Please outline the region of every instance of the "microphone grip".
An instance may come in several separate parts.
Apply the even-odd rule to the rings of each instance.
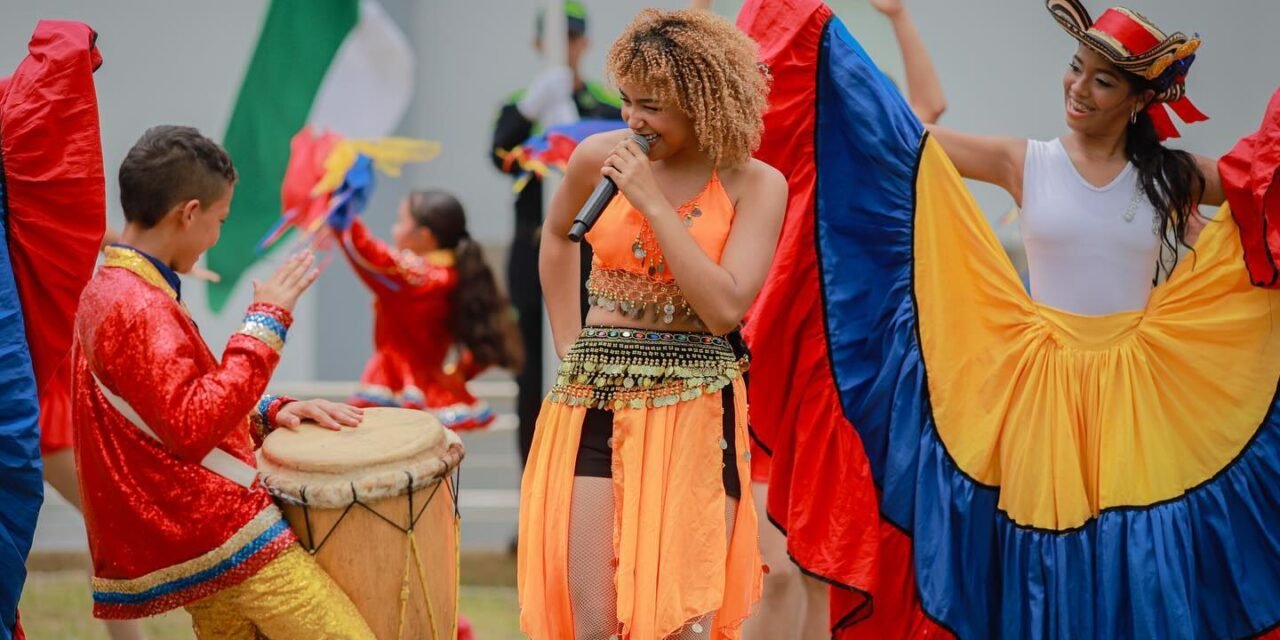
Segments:
[[[566,237],[573,242],[580,242],[589,229],[585,223],[579,220],[575,220],[572,225]]]
[[[617,185],[608,178],[602,178],[588,198],[576,217],[567,235],[568,239],[574,242],[580,242],[585,235],[597,221],[609,203],[617,193]]]

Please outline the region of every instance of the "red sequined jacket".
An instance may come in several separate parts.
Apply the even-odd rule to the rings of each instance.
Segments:
[[[75,324],[73,399],[75,450],[93,566],[94,614],[102,618],[137,618],[176,608],[245,580],[296,540],[269,495],[250,473],[247,488],[201,465],[216,447],[235,465],[255,466],[254,447],[282,402],[262,395],[278,359],[290,318],[285,310],[269,305],[252,306],[240,331],[230,337],[220,362],[208,348],[175,292],[144,255],[124,247],[110,247],[105,262],[83,292]],[[142,422],[156,437],[144,433],[134,422]]]

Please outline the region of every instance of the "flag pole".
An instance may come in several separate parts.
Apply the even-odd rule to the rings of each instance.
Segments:
[[[563,4],[564,0],[543,0],[542,41],[545,69],[565,65],[567,60],[567,23]],[[542,312],[543,343],[544,347],[542,351],[543,383],[542,394],[548,393],[552,384],[556,381],[560,362],[546,309],[544,304]],[[543,180],[543,213],[548,212],[552,197],[560,185],[561,177],[554,171],[549,171]]]

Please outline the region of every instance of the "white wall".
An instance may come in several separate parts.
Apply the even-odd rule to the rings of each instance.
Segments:
[[[145,2],[141,0],[47,0],[23,2],[7,1],[0,19],[0,70],[12,69],[24,53],[25,43],[38,17],[74,18],[88,22],[101,33],[100,44],[106,63],[97,78],[109,177],[130,144],[149,125],[167,123],[191,124],[220,139],[267,0]],[[543,0],[382,0],[414,44],[418,57],[416,97],[401,133],[442,141],[445,153],[433,163],[410,170],[402,181],[383,180],[367,217],[376,230],[388,228],[395,202],[410,187],[445,187],[457,193],[468,209],[473,235],[486,242],[506,242],[512,228],[510,180],[493,170],[486,157],[492,119],[500,102],[543,66],[530,49],[534,11]],[[1064,131],[1060,77],[1075,46],[1036,0],[907,0],[938,67],[949,103],[944,125],[972,132],[1050,138]],[[1280,83],[1272,32],[1280,23],[1280,4],[1272,0],[1132,0],[1128,5],[1155,18],[1166,30],[1198,31],[1206,41],[1191,73],[1190,96],[1213,120],[1182,129],[1186,137],[1175,144],[1209,155],[1219,155],[1255,127],[1268,97]],[[279,376],[286,379],[349,379],[357,375],[370,348],[369,298],[339,261],[323,277],[294,331]],[[587,75],[600,78],[608,44],[641,6],[683,7],[685,1],[587,0],[593,44],[584,64]],[[888,23],[861,0],[835,0],[832,5],[876,60],[901,83],[900,65]],[[219,346],[235,323],[236,310],[214,319],[204,308],[202,292],[193,283],[187,296],[210,342]],[[991,187],[974,188],[980,204],[995,218],[1011,206],[1009,198]],[[717,0],[712,7],[723,15],[734,16],[741,2]],[[114,185],[108,185],[113,223],[120,224]],[[1107,5],[1088,0],[1095,15]]]

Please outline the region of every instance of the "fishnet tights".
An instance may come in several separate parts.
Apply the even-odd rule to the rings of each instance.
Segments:
[[[569,533],[569,584],[575,629],[575,640],[611,640],[618,637],[613,546],[613,481],[609,478],[575,476],[571,507]],[[667,640],[709,640],[713,622],[713,613],[690,622]],[[726,501],[727,532],[731,537],[737,504],[735,499],[729,497]]]

